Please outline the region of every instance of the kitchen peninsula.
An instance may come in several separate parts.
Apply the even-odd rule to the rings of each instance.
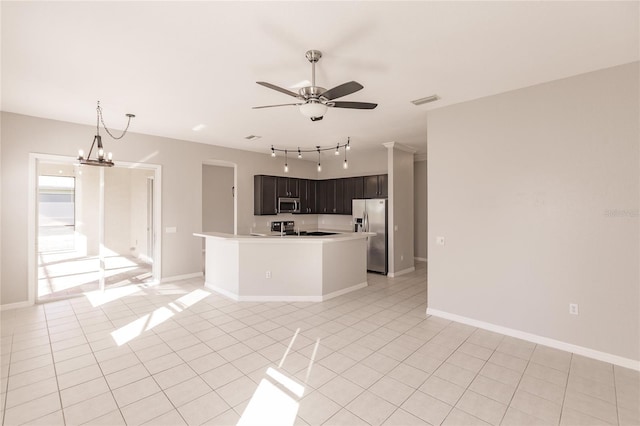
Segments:
[[[248,236],[209,232],[192,234],[206,239],[205,274],[205,287],[238,301],[323,301],[367,286],[367,258],[366,239],[371,233],[354,233],[348,232],[322,236],[276,235]]]

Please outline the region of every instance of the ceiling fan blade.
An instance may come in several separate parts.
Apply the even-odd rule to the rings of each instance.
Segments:
[[[373,109],[377,107],[377,104],[373,103],[359,102],[344,102],[338,101],[334,102],[328,103],[328,106],[332,106],[338,108],[363,109]]]
[[[285,106],[299,105],[303,105],[301,104],[280,104],[278,105],[266,105],[254,107],[251,107],[251,109],[255,109],[270,108]]]
[[[333,100],[353,93],[362,89],[363,87],[362,85],[354,81],[349,82],[345,83],[328,90],[320,95],[328,100]]]
[[[256,83],[265,87],[275,90],[293,97],[300,98],[300,96],[296,93],[291,91],[272,84],[267,82],[258,81]]]

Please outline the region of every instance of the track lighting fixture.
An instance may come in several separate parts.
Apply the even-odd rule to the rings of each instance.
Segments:
[[[340,149],[344,148],[344,156],[343,168],[348,169],[347,153],[350,149],[350,138],[348,138],[347,143],[343,144],[336,144],[335,148],[333,146],[327,147],[316,146],[315,149],[308,149],[306,150],[299,147],[297,149],[297,158],[302,160],[302,153],[314,152],[318,152],[318,161],[317,170],[319,173],[322,169],[320,157],[322,151],[334,150],[335,149],[334,154],[339,157],[340,153]],[[277,148],[272,145],[271,148],[271,157],[276,157],[276,152],[283,152],[285,157],[284,171],[288,172],[288,149],[281,149]]]

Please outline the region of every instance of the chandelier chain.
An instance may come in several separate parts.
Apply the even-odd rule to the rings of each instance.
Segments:
[[[97,110],[98,116],[105,130],[109,135],[112,138],[116,140],[122,139],[124,137],[128,130],[132,116],[131,114],[127,114],[128,119],[127,124],[121,135],[116,137],[111,132],[107,127],[105,124],[102,113],[102,109],[99,104],[99,101],[98,103]]]

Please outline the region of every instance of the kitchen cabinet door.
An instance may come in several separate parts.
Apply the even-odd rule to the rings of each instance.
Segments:
[[[254,215],[273,215],[277,214],[277,178],[273,176],[259,175],[254,175]]]
[[[277,177],[277,197],[289,197],[287,198],[295,197],[299,197],[299,178]]]
[[[334,179],[335,193],[335,203],[333,213],[338,214],[345,214],[346,203],[345,196],[345,182],[348,179]]]
[[[387,198],[388,196],[388,175],[386,174],[380,174],[382,175],[378,175],[378,197],[381,198]]]
[[[314,180],[303,179],[299,179],[298,185],[299,189],[299,194],[300,200],[301,210],[300,214],[310,214],[315,213],[316,209],[316,184]]]
[[[330,179],[325,181],[326,183],[325,192],[326,190],[325,209],[324,213],[328,214],[332,214],[336,213],[336,179]]]
[[[326,213],[326,208],[327,208],[326,204],[327,192],[327,181],[323,180],[317,180],[316,183],[316,214],[322,214]]]
[[[364,184],[364,198],[377,198],[378,194],[378,179],[377,174],[373,176],[363,176]]]
[[[353,187],[353,195],[352,199],[363,199],[364,197],[364,178],[361,176],[357,177],[355,177],[349,178]]]
[[[352,213],[352,203],[354,199],[358,199],[363,198],[363,181],[362,177],[345,178],[344,181],[343,211],[342,214],[351,215]]]
[[[386,198],[388,195],[388,180],[386,174],[378,175],[364,176],[364,198]]]

